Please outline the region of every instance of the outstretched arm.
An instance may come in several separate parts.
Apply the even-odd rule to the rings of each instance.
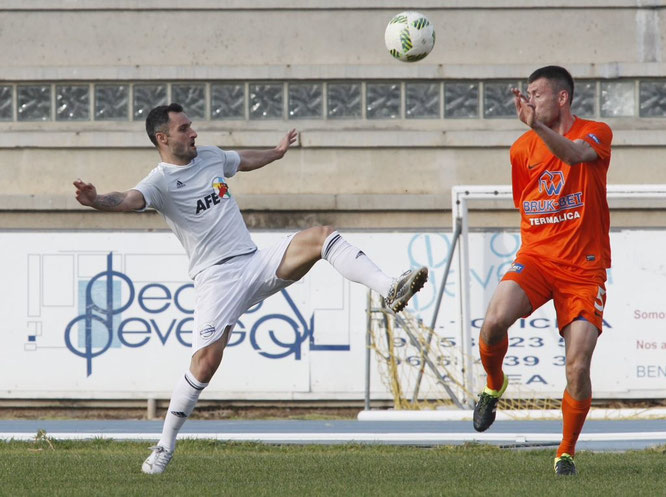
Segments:
[[[535,131],[548,147],[552,153],[564,162],[570,165],[575,165],[581,163],[595,161],[598,157],[596,151],[585,141],[581,139],[571,140],[558,133],[536,119],[535,114],[535,107],[519,90],[514,88],[512,91],[514,95],[516,110],[518,116],[520,120]]]
[[[98,195],[95,186],[90,183],[85,183],[80,178],[73,182],[76,189],[75,195],[78,202],[82,205],[92,207],[98,210],[106,211],[123,212],[139,210],[145,208],[145,200],[142,193],[137,190],[132,189],[125,192],[111,192],[107,194]]]
[[[291,129],[275,148],[266,150],[244,150],[238,152],[241,160],[239,167],[239,171],[251,171],[262,167],[274,161],[282,158],[290,147],[296,142],[298,134],[295,129]]]

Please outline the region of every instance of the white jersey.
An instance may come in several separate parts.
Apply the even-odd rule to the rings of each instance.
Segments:
[[[224,151],[214,146],[197,147],[198,155],[187,165],[181,166],[160,162],[135,188],[145,197],[146,205],[160,212],[185,249],[189,259],[189,275],[192,279],[201,271],[225,259],[255,251],[257,247],[252,241],[237,204],[230,194],[226,180],[237,172],[240,161],[239,153],[232,151]]]

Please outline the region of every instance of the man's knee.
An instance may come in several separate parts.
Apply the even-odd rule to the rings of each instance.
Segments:
[[[204,383],[208,383],[212,378],[221,363],[223,351],[229,338],[224,337],[212,344],[199,350],[192,356],[190,370],[197,380]]]
[[[590,367],[589,362],[584,358],[579,358],[575,357],[568,357],[566,365],[566,375],[568,383],[576,383],[582,380],[586,380],[590,375]]]
[[[481,335],[489,346],[504,339],[510,326],[514,324],[519,317],[531,313],[532,307],[530,302],[527,296],[521,287],[515,281],[501,281],[498,286],[489,305],[481,331]]]
[[[326,240],[332,233],[336,231],[334,227],[330,226],[315,226],[302,231],[297,235],[301,241],[305,244],[315,246],[323,246]]]
[[[316,229],[318,229],[319,239],[320,239],[322,244],[323,244],[326,239],[327,238],[334,232],[336,231],[334,227],[330,226],[326,225],[328,226],[321,226]]]
[[[493,345],[503,339],[506,335],[509,327],[513,324],[508,317],[502,314],[502,313],[489,310],[484,319],[481,331],[481,336],[488,345]]]
[[[217,357],[209,354],[192,358],[190,369],[197,380],[203,383],[207,383],[211,380],[221,361],[221,356]]]
[[[324,251],[326,242],[330,235],[336,231],[334,227],[330,226],[321,226],[313,228],[313,240],[316,240],[315,246],[317,247],[318,253],[319,256],[324,257]]]

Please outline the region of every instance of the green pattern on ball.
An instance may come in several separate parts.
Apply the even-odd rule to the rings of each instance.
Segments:
[[[412,25],[418,30],[422,29],[430,24],[429,22],[426,18],[422,17],[418,19],[417,19],[412,22]]]
[[[399,59],[400,59],[400,53],[395,49],[391,49],[389,52],[394,58]]]
[[[402,48],[404,53],[405,53],[412,49],[414,47],[413,46],[410,34],[409,29],[410,28],[406,27],[400,32],[400,39]]]
[[[405,24],[407,23],[407,17],[403,15],[396,15],[391,19],[390,24],[402,23]]]
[[[409,62],[415,62],[420,60],[424,58],[429,54],[427,53],[420,53],[422,54],[414,55],[408,55],[406,56],[406,60]]]

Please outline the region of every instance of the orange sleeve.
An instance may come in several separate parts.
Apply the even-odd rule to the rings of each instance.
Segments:
[[[519,209],[522,194],[526,181],[526,174],[525,151],[520,139],[511,147],[510,152],[511,171],[512,179],[512,189],[514,206]]]
[[[588,122],[586,126],[584,127],[582,135],[580,138],[589,144],[595,151],[600,160],[609,160],[611,153],[612,132],[609,126],[601,122]]]

